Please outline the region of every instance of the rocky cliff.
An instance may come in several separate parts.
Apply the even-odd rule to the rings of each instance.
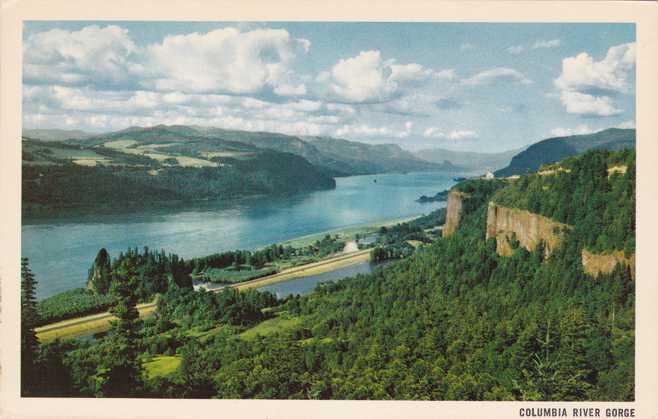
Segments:
[[[469,197],[469,195],[465,193],[454,190],[451,190],[448,195],[446,211],[446,220],[443,229],[442,237],[448,237],[454,233],[459,225],[461,217],[463,205],[463,201]]]
[[[501,206],[490,201],[487,212],[486,238],[495,237],[497,244],[497,253],[502,256],[508,256],[512,254],[511,240],[514,236],[524,248],[530,251],[534,250],[541,240],[545,243],[545,252],[548,257],[561,243],[564,233],[571,227],[565,224],[554,221],[546,217],[528,211]]]
[[[623,251],[618,251],[606,254],[601,254],[593,253],[584,248],[581,255],[583,268],[586,273],[594,277],[598,276],[600,274],[606,274],[613,271],[617,264],[622,264],[631,267],[631,277],[635,279],[635,255],[626,256]]]

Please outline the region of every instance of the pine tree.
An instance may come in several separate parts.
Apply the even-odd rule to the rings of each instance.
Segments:
[[[36,378],[37,374],[36,362],[39,343],[35,330],[38,320],[38,315],[36,299],[36,288],[37,282],[29,267],[29,263],[28,258],[22,258],[21,261],[21,383],[23,396],[28,396],[34,393],[37,380]]]
[[[105,294],[109,291],[111,279],[111,265],[110,256],[106,249],[102,248],[98,253],[89,271],[88,282],[88,288],[93,290],[97,293],[101,294]]]
[[[140,351],[140,340],[139,331],[141,324],[138,311],[136,307],[137,299],[135,291],[138,287],[138,274],[135,267],[129,259],[124,259],[117,268],[110,287],[110,293],[115,297],[116,301],[110,312],[119,319],[112,323],[108,345],[108,353],[99,368],[96,378],[96,395],[102,397],[126,397],[140,394],[143,388],[142,369],[139,357]]]

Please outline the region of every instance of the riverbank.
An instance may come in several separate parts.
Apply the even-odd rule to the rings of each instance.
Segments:
[[[354,252],[331,257],[320,261],[287,269],[279,273],[240,283],[227,286],[226,288],[234,288],[240,290],[258,288],[276,283],[332,271],[348,266],[370,260],[370,248]],[[69,339],[101,332],[108,331],[110,322],[116,318],[108,312],[96,314],[62,321],[43,326],[36,329],[37,336],[42,343],[57,339]],[[156,302],[137,305],[141,317],[146,317],[154,312],[156,307]],[[220,292],[220,288],[209,292]]]
[[[386,227],[415,220],[424,214],[417,214],[411,216],[386,220],[379,222],[339,228],[302,236],[285,241],[280,244],[285,246],[289,245],[293,247],[302,247],[310,245],[323,238],[327,235],[336,236],[344,240],[355,240],[357,235],[363,236],[377,232],[382,227]]]

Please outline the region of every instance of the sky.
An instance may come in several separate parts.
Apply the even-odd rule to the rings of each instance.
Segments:
[[[372,143],[394,143],[412,151],[425,148],[494,152],[516,149],[549,137],[595,132],[610,127],[633,128],[635,124],[635,26],[631,24],[597,23],[543,24],[332,22],[205,22],[33,21],[23,24],[23,127],[77,129],[93,132],[107,132],[131,127],[164,124],[186,124],[255,131],[267,131],[304,136],[328,136]]]

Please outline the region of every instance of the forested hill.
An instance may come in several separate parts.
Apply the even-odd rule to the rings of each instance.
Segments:
[[[118,140],[127,139],[141,142],[158,143],[177,142],[183,144],[193,141],[200,147],[213,147],[217,144],[227,143],[240,144],[245,147],[271,150],[299,155],[321,170],[333,176],[343,176],[392,172],[458,170],[455,166],[448,164],[438,164],[425,161],[393,144],[375,145],[326,137],[299,137],[276,133],[227,130],[218,128],[180,125],[176,126],[159,125],[154,127],[135,127],[85,140],[73,141],[77,144],[101,144],[110,139]]]
[[[22,211],[24,215],[51,215],[73,210],[91,211],[125,209],[199,200],[233,200],[262,195],[278,195],[332,188],[336,185],[333,178],[298,155],[270,150],[264,150],[243,144],[230,142],[215,142],[210,148],[205,143],[190,139],[187,143],[104,139],[84,146],[57,142],[45,142],[23,139]]]
[[[599,149],[618,150],[626,148],[634,148],[636,133],[634,129],[623,129],[611,128],[593,134],[559,137],[546,139],[532,145],[522,152],[512,158],[509,166],[495,172],[496,177],[503,177],[534,172],[542,165],[559,161],[568,157],[580,154],[590,149]]]
[[[613,251],[623,251],[627,256],[635,253],[635,208],[636,204],[635,187],[635,151],[630,149],[612,152],[607,150],[591,150],[580,156],[570,158],[555,164],[544,166],[539,173],[528,175],[512,182],[493,197],[495,202],[504,206],[522,209],[545,216],[574,227],[576,235],[584,246],[593,251],[607,253]]]

